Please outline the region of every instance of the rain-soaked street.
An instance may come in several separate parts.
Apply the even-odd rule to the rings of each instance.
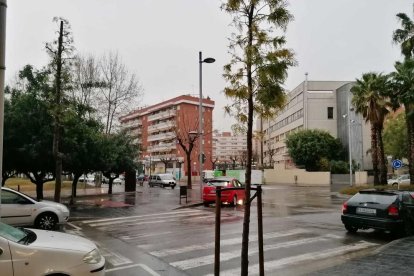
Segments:
[[[215,219],[214,206],[190,205],[184,208],[179,203],[179,189],[150,188],[137,186],[137,192],[116,194],[110,197],[102,196],[79,198],[70,212],[74,220],[66,227],[66,231],[83,235],[95,241],[104,253],[107,260],[107,275],[211,275],[214,271],[214,235]],[[271,186],[264,186],[263,198],[264,250],[266,275],[302,275],[370,253],[379,246],[393,240],[389,234],[371,231],[361,231],[353,235],[347,234],[340,220],[341,205],[347,199],[329,188],[313,187]],[[221,225],[221,246],[220,267],[221,275],[240,275],[240,258],[243,221],[243,207],[223,207]],[[257,214],[256,204],[254,200],[251,212],[249,255],[249,275],[258,275]],[[190,191],[190,200],[196,202],[199,196],[197,185]]]

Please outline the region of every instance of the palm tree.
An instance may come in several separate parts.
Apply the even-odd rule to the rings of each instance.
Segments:
[[[402,28],[400,29],[395,30],[393,34],[393,42],[397,44],[400,44],[402,53],[406,59],[412,57],[414,52],[414,22],[404,13],[399,13],[396,15],[400,22],[401,22]]]
[[[389,76],[375,73],[364,73],[361,79],[357,79],[355,86],[350,90],[353,94],[352,103],[356,108],[356,112],[362,114],[366,121],[371,123],[371,150],[374,175],[374,185],[384,184],[387,183],[387,170],[382,137],[383,128],[385,117],[389,112],[391,104],[386,96],[389,90]]]
[[[414,184],[414,163],[413,165],[414,157],[414,59],[409,58],[404,60],[404,62],[396,62],[395,66],[396,72],[391,73],[393,89],[391,95],[391,99],[393,99],[394,109],[398,108],[401,104],[404,105],[405,110],[407,130],[409,170],[411,184]]]

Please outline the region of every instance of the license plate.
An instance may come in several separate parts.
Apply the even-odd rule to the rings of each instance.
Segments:
[[[376,209],[365,208],[361,208],[359,206],[356,210],[356,213],[363,214],[367,214],[376,215]]]

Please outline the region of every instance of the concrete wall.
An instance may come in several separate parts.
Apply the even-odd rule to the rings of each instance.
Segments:
[[[274,169],[264,169],[264,178],[265,184],[290,184],[302,186],[329,186],[331,182],[330,176],[330,172],[308,172],[303,169],[290,169],[286,170],[283,164],[276,164]]]

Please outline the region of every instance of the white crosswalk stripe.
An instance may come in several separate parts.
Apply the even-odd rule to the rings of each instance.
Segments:
[[[193,251],[197,250],[201,250],[214,248],[215,244],[212,242],[203,244],[184,247],[180,248],[168,249],[150,252],[152,255],[159,257],[163,257],[171,255],[175,255]],[[283,237],[300,234],[306,233],[310,231],[303,229],[294,229],[289,231],[281,232],[268,233],[264,235],[264,239]],[[243,238],[239,237],[238,238],[226,239],[221,241],[221,246],[241,244]],[[257,236],[250,237],[250,242],[257,241]]]
[[[306,244],[311,243],[325,241],[332,238],[336,239],[341,237],[338,236],[330,235],[329,234],[324,236],[319,237],[307,238],[301,239],[285,242],[264,246],[263,250],[266,251],[283,248],[287,248]],[[170,264],[183,270],[187,270],[192,268],[214,263],[214,255],[204,256],[200,257],[171,263]],[[222,262],[226,261],[240,257],[240,250],[236,250],[220,254],[220,261]],[[258,253],[258,248],[251,248],[249,251],[249,255],[254,255]]]
[[[191,275],[208,275],[212,272],[214,261],[214,225],[210,220],[214,221],[214,212],[199,210],[182,210],[125,217],[85,220],[80,223],[109,233],[133,245],[162,260],[170,265]],[[331,258],[340,256],[379,246],[375,243],[355,240],[351,243],[344,245],[339,241],[345,236],[331,234],[329,229],[320,233],[314,227],[306,228],[299,228],[290,220],[283,218],[284,223],[288,220],[288,224],[281,225],[273,225],[274,232],[267,230],[263,237],[264,243],[265,261],[264,265],[266,273],[274,273],[280,270],[293,270],[302,264],[310,265],[314,262],[323,261],[330,261]],[[240,275],[240,263],[239,259],[241,254],[242,230],[238,214],[229,212],[222,217],[222,221],[227,219],[231,224],[224,224],[220,242],[220,266],[225,269],[221,270],[220,275]],[[251,232],[249,239],[249,275],[257,275],[259,271],[259,265],[257,261],[258,250],[257,246],[258,238],[256,232]],[[120,255],[104,252],[110,264],[115,267],[126,265],[131,265],[131,260]],[[282,254],[280,249],[286,249],[289,254]],[[187,227],[190,222],[192,227]],[[310,222],[307,226],[313,225]]]
[[[271,261],[266,261],[264,264],[265,271],[268,272],[274,271],[288,265],[292,265],[299,264],[306,261],[316,261],[321,259],[330,258],[342,255],[371,247],[377,246],[377,244],[363,241],[360,241],[359,243],[342,246],[335,248],[324,250],[325,251],[307,253],[303,254]],[[240,267],[235,269],[221,271],[219,275],[227,276],[240,275]],[[250,275],[259,275],[259,264],[249,266],[248,273]],[[214,274],[207,274],[208,276],[212,276]]]

